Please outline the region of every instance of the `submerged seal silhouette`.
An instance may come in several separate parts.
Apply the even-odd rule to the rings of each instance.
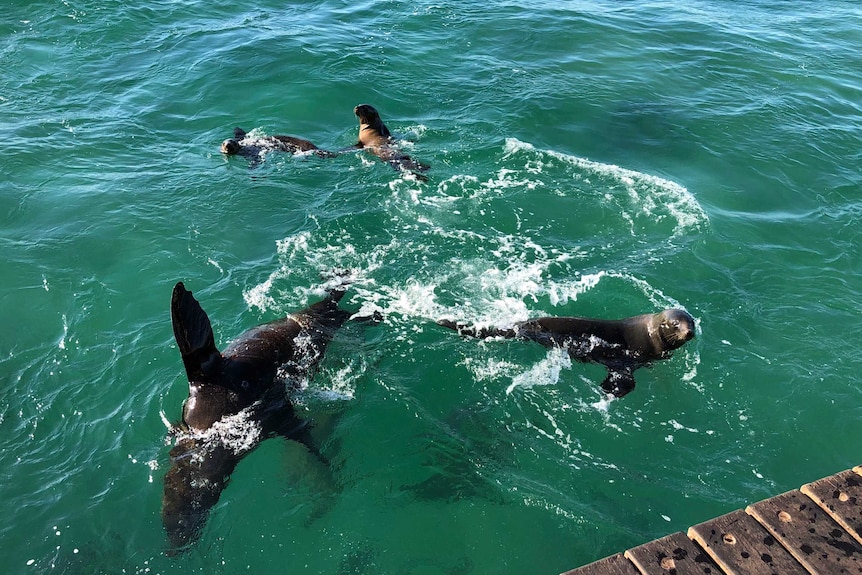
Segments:
[[[430,166],[416,161],[399,151],[395,146],[395,141],[390,132],[383,122],[378,112],[372,105],[362,104],[354,107],[354,113],[359,120],[360,127],[358,143],[355,145],[359,148],[365,149],[377,156],[395,169],[411,175],[422,181],[426,181],[427,177],[422,172],[429,170]]]
[[[178,439],[170,452],[170,467],[165,476],[162,510],[162,520],[170,543],[169,554],[180,553],[196,541],[210,509],[216,504],[239,460],[265,438],[276,435],[303,442],[314,455],[320,455],[311,440],[307,423],[297,417],[286,395],[286,386],[307,375],[320,361],[333,334],[349,318],[349,313],[339,308],[338,303],[344,293],[344,287],[332,290],[325,299],[305,309],[278,320],[257,326],[243,333],[222,352],[216,348],[210,320],[190,291],[180,281],[174,288],[171,301],[171,312],[174,335],[183,360],[189,383],[189,395],[183,404],[182,421],[175,430]],[[244,441],[240,446],[232,444],[230,434],[239,434]]]
[[[309,140],[287,135],[262,136],[256,137],[248,135],[242,128],[236,127],[234,131],[234,137],[223,141],[221,145],[221,152],[227,155],[241,155],[250,161],[252,166],[257,165],[265,154],[271,151],[287,152],[293,154],[301,152],[311,152],[321,157],[332,157],[337,154],[319,148]]]
[[[597,363],[606,366],[608,373],[600,387],[606,392],[621,398],[635,388],[634,370],[648,365],[652,362],[670,357],[673,350],[679,348],[695,336],[695,322],[691,315],[681,309],[668,309],[658,313],[640,315],[618,320],[609,320],[574,317],[545,317],[519,322],[510,328],[490,328],[476,329],[444,319],[436,322],[440,325],[458,331],[461,335],[478,338],[504,338],[530,340],[549,348],[555,347],[565,349],[571,358],[578,361]]]

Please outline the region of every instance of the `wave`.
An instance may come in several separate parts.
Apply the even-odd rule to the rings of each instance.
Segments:
[[[539,150],[532,145],[514,138],[507,138],[505,146],[506,158],[526,158],[525,170],[538,174],[546,171],[551,158],[562,162],[571,169],[566,170],[574,182],[590,190],[596,195],[601,194],[601,200],[617,206],[630,226],[632,234],[640,227],[670,219],[675,223],[673,234],[678,235],[700,230],[709,224],[708,216],[692,194],[683,186],[673,181],[614,165],[601,163],[551,150]]]

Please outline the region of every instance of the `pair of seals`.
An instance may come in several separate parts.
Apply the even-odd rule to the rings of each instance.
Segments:
[[[427,177],[421,173],[431,168],[427,165],[416,161],[401,152],[394,146],[395,141],[390,132],[383,122],[378,112],[372,105],[362,104],[354,107],[354,113],[358,118],[360,127],[359,140],[355,147],[367,150],[392,166],[395,170],[410,174],[421,181],[427,181]]]
[[[354,107],[354,114],[358,117],[360,126],[358,142],[354,146],[338,151],[343,152],[358,148],[367,150],[386,162],[396,170],[411,175],[421,181],[427,181],[427,177],[422,173],[431,168],[427,165],[416,161],[398,150],[390,131],[382,121],[378,112],[372,105],[362,104]],[[308,140],[292,136],[278,135],[273,136],[251,137],[238,126],[234,131],[234,137],[223,141],[221,145],[221,152],[227,155],[240,155],[248,159],[251,167],[256,166],[268,151],[279,151],[293,153],[310,152],[321,157],[333,157],[338,154],[321,149]]]
[[[621,398],[635,388],[634,370],[648,365],[653,361],[670,357],[673,350],[679,348],[695,336],[695,322],[691,315],[681,309],[668,309],[658,313],[640,315],[619,320],[607,320],[576,317],[545,317],[519,322],[507,329],[495,328],[475,329],[447,320],[438,321],[439,325],[458,331],[461,335],[483,339],[496,337],[534,341],[548,348],[556,347],[565,349],[571,358],[578,361],[597,363],[606,366],[608,373],[601,386],[604,391]]]
[[[235,127],[233,138],[224,140],[221,145],[221,152],[227,155],[239,155],[249,160],[252,167],[258,164],[266,153],[272,151],[279,151],[294,154],[301,152],[310,152],[321,157],[335,157],[334,153],[319,148],[308,140],[292,136],[280,135],[256,137],[250,136],[241,128]]]
[[[183,404],[182,421],[174,430],[178,438],[170,453],[170,467],[164,478],[162,519],[170,544],[168,555],[182,552],[197,540],[211,508],[216,504],[238,462],[265,438],[277,435],[304,443],[311,453],[320,456],[309,434],[308,424],[297,417],[286,395],[288,382],[305,376],[317,366],[334,334],[351,315],[338,306],[346,288],[333,288],[326,298],[292,315],[246,330],[221,353],[216,347],[210,320],[191,292],[180,282],[175,285],[171,300],[171,315],[174,334],[188,378],[190,394]],[[601,388],[620,398],[634,389],[633,371],[655,360],[664,359],[695,336],[694,319],[684,310],[671,309],[619,320],[607,320],[572,317],[544,317],[516,323],[512,328],[475,329],[445,319],[437,324],[458,331],[461,335],[479,338],[514,338],[534,341],[546,347],[563,347],[575,361],[602,363],[609,370]],[[224,432],[247,432],[240,447],[231,444]],[[231,423],[242,428],[231,430]]]
[[[243,333],[222,352],[216,348],[210,320],[190,291],[180,281],[174,288],[171,301],[171,312],[174,335],[188,376],[189,394],[183,405],[182,422],[176,430],[178,438],[170,453],[170,467],[164,479],[162,518],[170,544],[169,555],[181,552],[195,542],[210,510],[217,502],[239,460],[265,438],[276,435],[304,443],[313,454],[320,455],[311,440],[307,423],[297,417],[286,395],[287,383],[305,376],[319,363],[333,334],[351,315],[337,306],[345,288],[331,290],[325,299],[284,318],[257,326]],[[228,443],[218,430],[232,424],[241,425],[247,436],[247,443],[239,448]]]

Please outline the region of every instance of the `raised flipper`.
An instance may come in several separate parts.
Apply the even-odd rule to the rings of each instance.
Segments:
[[[635,389],[635,381],[633,375],[633,369],[629,368],[616,369],[608,368],[608,374],[601,386],[605,392],[612,394],[619,399]]]
[[[215,360],[221,355],[214,343],[214,336],[209,318],[191,292],[187,290],[182,282],[178,282],[174,288],[171,301],[171,315],[174,334],[182,357],[189,381],[200,381],[206,379],[206,375],[215,365]]]

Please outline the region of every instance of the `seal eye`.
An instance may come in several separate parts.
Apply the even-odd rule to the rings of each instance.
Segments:
[[[241,387],[245,390],[249,389],[250,385],[250,384],[247,380],[243,380],[241,384]]]

